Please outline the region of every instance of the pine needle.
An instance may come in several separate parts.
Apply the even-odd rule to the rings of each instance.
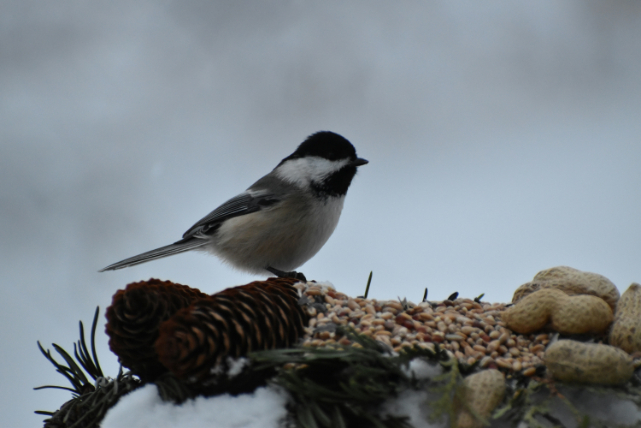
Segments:
[[[370,271],[370,272],[366,286],[366,288],[365,292],[363,296],[357,296],[360,298],[364,298],[365,300],[368,296],[369,291],[371,282],[372,281],[373,271]]]
[[[45,427],[86,428],[96,428],[106,413],[118,400],[121,396],[140,386],[140,381],[128,373],[122,373],[122,368],[115,379],[105,378],[99,364],[95,346],[95,336],[100,308],[96,308],[91,331],[91,355],[89,352],[85,338],[83,322],[79,322],[80,338],[74,345],[74,353],[75,359],[61,347],[56,344],[51,344],[57,353],[63,358],[66,365],[55,360],[49,349],[45,350],[38,341],[38,346],[41,352],[54,366],[71,384],[73,388],[51,385],[33,388],[37,390],[49,388],[66,390],[72,392],[72,399],[62,405],[60,409],[54,412],[38,410],[34,413],[51,416],[44,420]]]

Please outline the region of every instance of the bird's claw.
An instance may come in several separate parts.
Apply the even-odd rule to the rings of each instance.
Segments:
[[[266,270],[272,273],[278,277],[281,278],[293,278],[298,280],[304,283],[307,283],[307,280],[304,274],[300,272],[294,271],[283,271],[275,268],[269,267],[267,267]]]

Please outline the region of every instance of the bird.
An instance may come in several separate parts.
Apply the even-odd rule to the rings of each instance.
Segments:
[[[192,250],[210,252],[237,269],[254,274],[271,274],[284,278],[294,278],[307,283],[305,275],[295,270],[309,260],[322,248],[334,231],[338,223],[348,189],[359,167],[370,162],[357,156],[354,146],[344,136],[328,131],[319,131],[306,138],[291,155],[286,157],[270,172],[251,185],[247,190],[228,200],[198,221],[184,233],[181,239],[171,244],[148,251],[107,266],[99,272],[121,269]]]

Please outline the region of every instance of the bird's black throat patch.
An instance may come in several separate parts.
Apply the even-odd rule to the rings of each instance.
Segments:
[[[348,189],[357,171],[356,166],[348,165],[337,171],[322,181],[318,182],[312,182],[310,187],[317,197],[337,197],[346,195]]]

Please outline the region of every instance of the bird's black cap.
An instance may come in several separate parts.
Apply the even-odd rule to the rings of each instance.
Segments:
[[[354,146],[346,139],[340,135],[329,131],[320,131],[311,135],[302,143],[298,147],[296,151],[282,161],[310,156],[315,156],[331,160],[350,159],[354,160],[357,158]]]

